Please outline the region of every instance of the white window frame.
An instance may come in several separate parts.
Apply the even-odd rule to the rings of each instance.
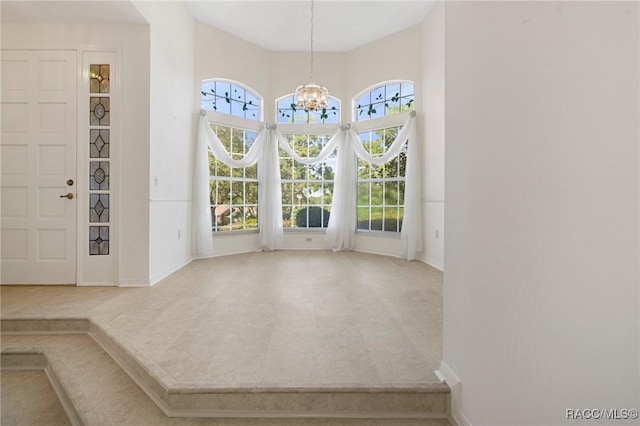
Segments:
[[[358,100],[365,94],[381,87],[396,84],[408,83],[412,84],[414,88],[413,101],[413,109],[415,109],[415,82],[407,80],[391,80],[374,84],[356,94],[351,100],[353,121],[358,133],[362,133],[399,127],[400,128],[405,124],[410,115],[410,111],[357,121],[358,109],[357,111]],[[356,229],[356,232],[361,233],[377,234],[383,236],[400,236],[400,228],[396,231],[376,230],[371,230],[371,204],[369,201],[369,229]],[[356,188],[359,183],[397,182],[406,182],[405,176],[394,178],[376,178],[360,179],[356,170]],[[385,211],[386,206],[384,202],[381,206],[383,214],[382,219],[384,225]],[[404,209],[404,200],[399,200],[398,207]],[[360,208],[365,206],[356,203],[356,211]],[[369,200],[371,200],[371,191],[369,195]]]
[[[258,133],[263,125],[264,98],[257,91],[243,83],[231,79],[223,78],[210,78],[202,80],[201,84],[210,81],[218,81],[227,82],[235,85],[250,93],[259,101],[258,116],[256,119],[252,119],[224,113],[211,109],[205,109],[207,118],[210,126],[219,126],[232,128],[234,130],[246,131]],[[219,231],[215,229],[215,219],[212,213],[212,233],[214,237],[234,235],[245,233],[258,233],[260,229]],[[208,181],[250,182],[254,182],[260,185],[256,175],[256,179],[243,177],[222,176],[210,175]],[[244,208],[248,205],[254,205],[246,203],[246,194],[243,194],[243,200],[242,207]],[[214,204],[211,209],[215,209]],[[242,175],[246,176],[245,171]]]
[[[342,103],[341,99],[331,96],[332,100],[337,102],[338,106],[337,115],[339,123],[278,123],[279,114],[278,103],[284,99],[292,97],[294,93],[288,93],[275,99],[275,121],[281,134],[286,137],[291,135],[306,136],[327,136],[327,141],[339,130],[342,119]],[[308,179],[287,179],[281,178],[281,185],[298,183],[307,185],[320,183],[323,187],[326,184],[335,185],[335,179],[312,180]],[[307,227],[302,228],[284,227],[284,232],[326,232],[326,227]],[[331,204],[312,204],[305,202],[304,206],[309,207],[317,206],[324,209],[329,206],[329,212],[333,203],[333,198]],[[294,205],[293,200],[291,204],[282,203],[283,211],[285,207],[291,206],[293,210]],[[291,158],[279,156],[279,159],[286,158]]]

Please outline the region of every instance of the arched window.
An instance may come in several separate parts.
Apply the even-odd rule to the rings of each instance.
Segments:
[[[282,192],[283,228],[290,229],[327,228],[333,196],[336,156],[335,152],[324,162],[312,165],[306,165],[296,161],[280,148],[279,150]],[[320,111],[304,111],[296,108],[293,93],[276,100],[277,123],[291,124],[295,126],[280,126],[279,128],[293,149],[302,157],[315,157],[328,142],[335,130],[335,125],[340,123],[340,100],[330,95],[327,108]]]
[[[277,113],[276,121],[279,123],[312,124],[336,124],[340,123],[340,100],[329,95],[327,108],[317,111],[306,111],[297,109],[294,94],[290,94],[280,98],[276,101]]]
[[[399,155],[383,165],[376,165],[358,158],[357,163],[357,229],[367,231],[383,231],[400,232],[404,213],[404,202],[406,155],[406,144]],[[373,155],[382,156],[394,141],[406,119],[406,113],[414,109],[414,83],[407,81],[396,81],[378,85],[366,90],[355,97],[353,101],[353,119],[358,122],[359,137],[367,151]]]
[[[239,83],[223,79],[211,79],[202,81],[201,92],[201,108],[209,111],[208,116],[212,128],[232,158],[241,159],[247,152],[257,138],[256,124],[262,117],[262,99],[258,94]],[[258,193],[257,164],[243,168],[232,168],[218,160],[209,152],[211,212],[214,232],[253,230],[258,230]]]
[[[220,113],[253,120],[261,120],[262,112],[262,99],[251,90],[236,82],[224,79],[211,79],[202,81],[201,90],[201,108],[208,110],[212,110]]]
[[[415,92],[413,83],[406,81],[398,81],[384,84],[367,90],[355,98],[354,103],[354,121],[360,121],[407,112],[414,109],[414,100]]]

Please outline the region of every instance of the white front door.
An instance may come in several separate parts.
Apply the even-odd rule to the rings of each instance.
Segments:
[[[77,69],[76,53],[72,51],[23,51],[3,50],[1,65],[1,142],[0,146],[1,168],[1,283],[6,284],[76,284],[76,81]]]

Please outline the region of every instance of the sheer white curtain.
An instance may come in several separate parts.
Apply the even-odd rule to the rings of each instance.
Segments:
[[[356,226],[356,155],[364,160],[380,166],[400,154],[404,145],[408,142],[407,162],[405,178],[404,216],[401,234],[401,257],[411,260],[416,258],[416,252],[422,251],[421,210],[421,152],[416,129],[416,113],[412,112],[397,137],[383,156],[373,156],[365,150],[354,126],[345,125],[335,134],[316,157],[300,157],[274,125],[266,124],[260,131],[253,145],[241,161],[231,158],[221,142],[213,131],[203,109],[199,122],[194,173],[193,196],[193,252],[199,258],[213,255],[212,226],[209,187],[208,149],[219,160],[230,167],[248,167],[258,162],[259,195],[258,200],[259,250],[273,250],[281,247],[283,237],[281,187],[278,145],[295,160],[309,165],[325,161],[337,148],[336,169],[332,207],[326,235],[326,246],[335,251],[354,249]]]
[[[214,252],[213,241],[211,233],[212,227],[212,222],[210,201],[209,170],[208,149],[209,151],[208,133],[211,129],[204,110],[201,110],[198,125],[195,152],[195,157],[192,196],[192,252],[195,257],[207,257],[212,256]]]
[[[401,248],[400,257],[412,260],[416,258],[416,252],[422,251],[421,206],[421,155],[420,144],[417,138],[416,121],[416,114],[413,110],[401,130],[384,155],[380,156],[373,156],[367,152],[358,136],[356,129],[351,125],[342,126],[341,130],[345,132],[344,142],[340,144],[337,161],[338,167],[331,213],[326,236],[328,245],[335,251],[346,250],[352,250],[354,246],[356,227],[356,170],[355,155],[375,165],[382,165],[399,155],[404,145],[408,143],[407,162],[405,177],[404,215],[401,233]]]
[[[260,131],[252,146],[242,159],[236,160],[231,157],[213,130],[206,115],[206,111],[202,110],[200,114],[200,119],[198,129],[193,189],[193,249],[195,257],[207,257],[213,255],[212,225],[209,186],[209,177],[208,150],[212,152],[215,158],[230,167],[241,168],[248,167],[258,162],[258,207],[259,241],[257,249],[264,250],[273,250],[279,248],[282,242],[281,205],[281,192],[279,162],[277,144],[278,139],[274,125],[265,125]]]
[[[336,168],[332,206],[325,238],[325,243],[327,247],[335,251],[352,250],[355,244],[356,216],[356,158],[354,154],[354,147],[361,143],[356,133],[350,130],[351,125],[343,125],[337,133],[339,144],[336,161]]]
[[[259,134],[257,139],[252,147],[258,145],[262,146],[262,154],[258,167],[258,213],[259,245],[262,250],[273,250],[281,247],[283,238],[281,190],[281,181],[278,150],[278,133],[275,126],[267,124]]]

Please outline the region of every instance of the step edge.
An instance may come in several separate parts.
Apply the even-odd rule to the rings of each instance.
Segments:
[[[170,410],[169,417],[176,418],[257,418],[274,419],[278,418],[289,419],[399,419],[407,420],[412,419],[450,419],[449,413],[443,412],[430,413],[411,411],[330,411],[290,411],[284,410],[280,411],[270,410]]]
[[[73,426],[85,426],[86,424],[81,414],[77,410],[72,400],[63,384],[61,383],[53,369],[49,364],[44,370],[64,410]]]
[[[53,389],[56,396],[69,420],[73,426],[85,426],[86,423],[80,414],[76,409],[65,387],[59,379],[51,365],[45,351],[34,348],[29,348],[23,351],[18,350],[18,348],[10,348],[10,350],[3,350],[0,354],[0,359],[3,359],[6,355],[19,357],[21,355],[26,355],[30,356],[39,355],[37,363],[31,363],[26,362],[22,364],[8,366],[2,365],[0,369],[10,371],[43,371]]]
[[[388,418],[450,418],[446,412],[427,412],[405,411],[390,412],[333,410],[320,411],[228,410],[209,410],[195,409],[183,410],[171,408],[170,396],[197,394],[204,395],[249,393],[255,395],[285,393],[324,394],[332,393],[373,395],[392,394],[417,394],[448,395],[451,389],[445,384],[435,382],[426,386],[396,387],[378,387],[372,386],[347,388],[287,387],[218,388],[172,387],[168,386],[143,364],[123,345],[103,328],[89,318],[84,318],[88,325],[88,330],[34,331],[3,331],[4,334],[87,334],[140,388],[167,417],[223,417],[279,418]],[[127,360],[143,371],[147,378],[142,377],[128,365]],[[33,320],[50,321],[54,319],[15,318],[14,321],[29,321]],[[123,354],[118,354],[110,346],[116,346]],[[152,387],[157,387],[161,389],[160,395]]]

